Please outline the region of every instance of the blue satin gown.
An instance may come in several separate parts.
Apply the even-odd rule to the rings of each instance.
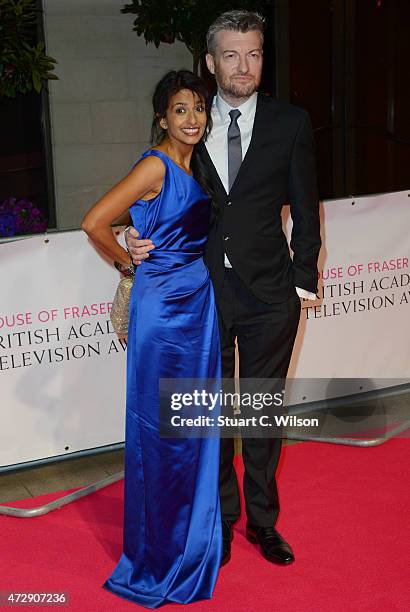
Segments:
[[[138,200],[130,209],[133,222],[143,238],[151,238],[156,248],[137,270],[131,298],[127,354],[127,390],[124,500],[124,530],[123,553],[116,568],[103,587],[126,599],[150,608],[155,608],[167,603],[187,603],[211,598],[218,572],[222,549],[222,541],[218,489],[219,441],[217,437],[169,439],[160,437],[158,426],[158,378],[221,378],[219,335],[212,284],[202,258],[209,228],[210,206],[209,200],[196,181],[162,152],[150,149],[141,156],[155,155],[163,161],[166,171],[161,192],[149,201]]]

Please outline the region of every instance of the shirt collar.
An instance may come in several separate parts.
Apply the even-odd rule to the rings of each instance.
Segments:
[[[254,92],[244,103],[237,107],[232,107],[217,93],[214,98],[214,105],[219,114],[221,122],[230,122],[229,112],[234,108],[237,108],[241,113],[241,119],[248,121],[253,120],[255,113],[256,106],[258,93]]]

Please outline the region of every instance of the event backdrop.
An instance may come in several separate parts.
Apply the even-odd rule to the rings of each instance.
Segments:
[[[116,443],[124,440],[125,342],[118,339],[110,324],[109,309],[120,276],[95,250],[81,230],[39,236],[0,245],[1,268],[0,335],[0,379],[1,397],[0,466],[8,465]]]
[[[291,377],[304,379],[303,385],[294,385],[294,393],[289,396],[289,403],[298,404],[303,398],[308,401],[330,398],[343,387],[354,393],[407,383],[410,379],[410,265],[410,193],[406,191],[374,196],[328,201],[321,206],[322,248],[319,260],[320,281],[317,302],[303,301],[301,321],[289,373]],[[352,379],[348,384],[338,385],[335,379]],[[289,233],[292,221],[289,217],[285,222]],[[312,379],[311,386],[307,379]]]
[[[109,311],[119,275],[92,247],[82,231],[74,231],[37,236],[0,244],[1,267],[0,306],[0,388],[1,394],[0,467],[113,444],[124,440],[125,376],[126,342],[118,339],[109,322]],[[320,260],[321,281],[317,302],[303,301],[302,317],[290,371],[291,377],[324,379],[323,389],[317,386],[291,398],[292,403],[322,399],[328,392],[330,380],[341,378],[359,378],[361,389],[378,387],[380,379],[410,379],[410,270],[410,200],[408,191],[391,194],[327,202],[322,207],[322,234],[324,244]],[[288,232],[291,221],[284,219]]]

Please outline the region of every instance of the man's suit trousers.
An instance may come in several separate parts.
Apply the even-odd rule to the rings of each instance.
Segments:
[[[224,391],[233,391],[233,382],[235,362],[235,340],[237,341],[239,354],[239,379],[285,379],[288,369],[299,322],[301,306],[299,297],[296,292],[285,302],[274,304],[267,304],[255,297],[232,269],[226,268],[224,282],[221,293],[217,298],[222,358],[222,378],[232,380],[232,387]],[[242,439],[242,454],[245,468],[244,483],[244,491],[248,523],[257,526],[266,527],[275,525],[279,510],[279,503],[275,475],[281,451],[281,438],[257,438],[247,437]],[[234,451],[234,438],[221,438],[220,486],[221,510],[223,520],[236,521],[240,514],[240,506],[237,479],[233,465]]]

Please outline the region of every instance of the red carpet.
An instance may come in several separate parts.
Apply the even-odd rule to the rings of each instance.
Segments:
[[[213,600],[185,606],[167,606],[168,611],[195,610],[250,612],[262,610],[291,612],[310,611],[402,611],[410,609],[409,534],[409,439],[389,441],[380,447],[365,449],[306,443],[285,447],[279,477],[279,486],[282,509],[278,528],[294,547],[296,562],[290,567],[278,567],[267,563],[244,537],[244,517],[236,529],[231,562],[221,570]],[[118,483],[43,517],[27,519],[0,516],[1,532],[0,591],[69,592],[70,604],[59,608],[78,611],[114,611],[144,609],[118,598],[100,587],[120,557],[122,536],[122,494],[123,482]],[[36,506],[61,496],[62,492],[13,503],[19,507]],[[34,609],[50,609],[43,605]]]

